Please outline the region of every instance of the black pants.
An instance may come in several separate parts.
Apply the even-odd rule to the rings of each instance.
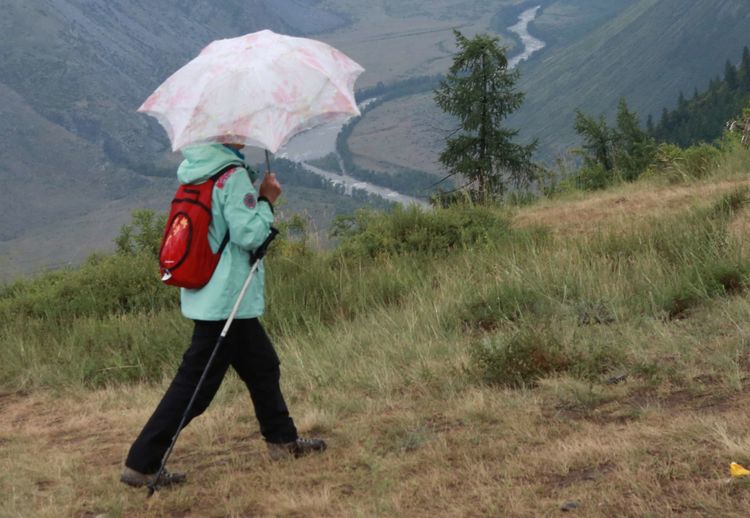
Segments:
[[[219,351],[189,414],[186,424],[206,410],[219,388],[229,366],[233,367],[248,388],[262,434],[267,441],[273,443],[291,442],[297,438],[297,432],[282,395],[279,384],[280,374],[278,356],[258,319],[239,319],[234,321]],[[149,474],[157,471],[216,343],[225,323],[224,321],[196,321],[191,345],[186,352],[176,375],[155,411],[130,449],[126,462],[127,466],[139,472]]]

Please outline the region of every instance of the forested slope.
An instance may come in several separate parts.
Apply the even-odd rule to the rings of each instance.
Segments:
[[[576,144],[573,128],[576,107],[590,113],[604,113],[613,117],[620,97],[626,97],[631,108],[643,114],[660,113],[663,107],[672,107],[679,90],[692,92],[694,88],[703,89],[711,78],[722,72],[727,59],[736,59],[743,46],[747,44],[750,27],[750,3],[739,0],[639,0],[606,23],[570,44],[542,52],[538,58],[522,68],[521,89],[527,92],[526,102],[509,123],[521,129],[528,138],[539,137],[544,156],[550,158]]]

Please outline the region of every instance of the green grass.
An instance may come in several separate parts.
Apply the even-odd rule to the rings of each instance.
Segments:
[[[613,515],[642,510],[646,516],[703,510],[708,516],[749,503],[745,484],[726,482],[729,461],[747,462],[750,361],[750,266],[746,236],[749,222],[747,179],[722,169],[677,186],[648,178],[595,193],[568,192],[518,208],[457,206],[428,213],[402,209],[387,215],[364,212],[342,226],[339,247],[328,251],[313,250],[292,221],[268,258],[268,313],[263,317],[282,360],[282,388],[301,433],[329,438],[331,451],[319,457],[278,464],[266,462],[243,384],[230,375],[208,413],[185,430],[172,461],[193,476],[189,487],[162,492],[143,507],[143,493],[123,491],[116,477],[126,447],[158,401],[189,339],[191,324],[179,315],[174,291],[158,284],[154,259],[133,249],[129,255],[94,258],[83,267],[9,285],[0,290],[0,406],[6,419],[0,420],[0,491],[14,496],[0,504],[0,514],[46,516],[63,514],[228,514],[340,516],[475,514],[489,516],[555,514],[563,502],[579,498],[587,513]],[[741,164],[745,158],[724,154],[721,163]]]
[[[311,348],[324,348],[337,330],[376,313],[390,320],[394,314],[410,311],[421,316],[411,324],[417,332],[434,333],[438,340],[468,342],[471,378],[513,386],[534,384],[540,379],[563,372],[582,379],[597,379],[617,370],[639,371],[647,378],[671,377],[658,363],[650,365],[622,349],[609,347],[609,328],[616,328],[626,336],[654,323],[684,320],[713,301],[743,295],[750,281],[750,262],[743,241],[730,233],[730,224],[744,212],[749,194],[745,187],[724,195],[708,206],[689,208],[669,217],[654,217],[629,228],[611,227],[563,241],[538,228],[513,228],[506,208],[457,206],[426,213],[416,208],[399,209],[389,214],[362,212],[338,224],[340,244],[333,251],[315,251],[299,238],[281,239],[268,260],[269,310],[263,319],[271,334],[284,340],[302,340]],[[0,384],[10,388],[97,386],[146,380],[158,381],[172,371],[187,340],[190,325],[178,312],[176,291],[158,283],[154,259],[145,252],[94,257],[77,270],[55,272],[2,287],[0,294]],[[323,363],[332,367],[343,353],[332,353]],[[325,371],[318,379],[326,379],[333,374]]]

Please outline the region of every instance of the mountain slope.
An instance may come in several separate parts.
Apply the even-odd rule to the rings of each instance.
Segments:
[[[740,66],[736,67],[729,62],[725,66],[725,78],[712,80],[708,89],[700,93],[696,90],[692,98],[687,100],[682,92],[679,95],[676,109],[672,111],[664,109],[657,125],[653,128],[653,121],[650,120],[651,133],[657,140],[669,142],[685,147],[701,142],[711,142],[721,136],[728,121],[740,116],[750,101],[750,49],[746,46],[743,51]]]
[[[152,120],[134,111],[158,84],[212,40],[268,28],[287,33],[302,34],[332,29],[347,22],[343,17],[317,7],[315,0],[230,0],[218,3],[208,1],[158,0],[150,2],[63,0],[1,0],[0,42],[0,174],[5,186],[0,195],[0,251],[4,262],[12,261],[14,272],[42,257],[56,256],[52,264],[78,259],[87,252],[76,250],[79,244],[98,249],[110,245],[113,231],[134,207],[147,206],[169,198],[177,156],[170,153],[164,131]],[[117,199],[117,217],[104,228],[97,222]],[[51,238],[60,248],[52,255],[46,240]],[[69,246],[60,246],[58,235],[70,238]]]
[[[15,237],[29,228],[82,214],[94,207],[100,198],[115,198],[119,192],[136,188],[141,182],[135,173],[111,164],[101,149],[77,135],[47,120],[33,109],[18,93],[0,83],[0,121],[6,121],[0,124],[0,169],[4,186],[0,208],[0,242]]]
[[[538,58],[522,68],[521,89],[527,92],[526,103],[509,122],[522,129],[527,137],[539,137],[543,153],[548,158],[577,143],[573,130],[574,112],[577,107],[587,112],[613,115],[619,98],[626,97],[630,106],[643,114],[660,112],[664,106],[671,106],[679,90],[689,91],[705,86],[711,77],[722,71],[727,59],[736,56],[747,42],[750,29],[750,3],[739,0],[640,0],[623,11],[618,16],[581,39],[566,46],[543,51]]]
[[[233,36],[267,27],[282,31],[298,33],[329,29],[343,23],[343,19],[308,7],[305,3],[292,0],[273,2],[269,0],[227,1],[218,6],[210,1],[182,2],[171,0],[135,4],[123,1],[100,3],[77,0],[11,0],[9,14],[0,24],[0,42],[6,50],[0,62],[0,76],[4,84],[18,92],[42,116],[102,148],[112,162],[151,174],[172,174],[160,155],[167,149],[163,131],[134,110],[145,97],[169,75],[213,39]]]

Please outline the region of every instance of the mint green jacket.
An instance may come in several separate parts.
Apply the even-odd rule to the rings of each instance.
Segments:
[[[181,289],[181,306],[183,315],[190,319],[216,321],[228,318],[250,270],[248,253],[260,245],[268,235],[274,218],[270,204],[264,200],[259,202],[253,184],[258,175],[228,148],[220,144],[207,144],[188,147],[181,152],[185,159],[179,167],[177,175],[181,184],[197,184],[205,181],[229,165],[234,164],[240,167],[222,175],[215,184],[212,196],[212,220],[209,230],[209,240],[212,250],[217,252],[228,230],[230,239],[222,254],[215,272],[207,285],[197,290]],[[241,304],[236,318],[256,318],[264,313],[264,269],[262,261]]]

